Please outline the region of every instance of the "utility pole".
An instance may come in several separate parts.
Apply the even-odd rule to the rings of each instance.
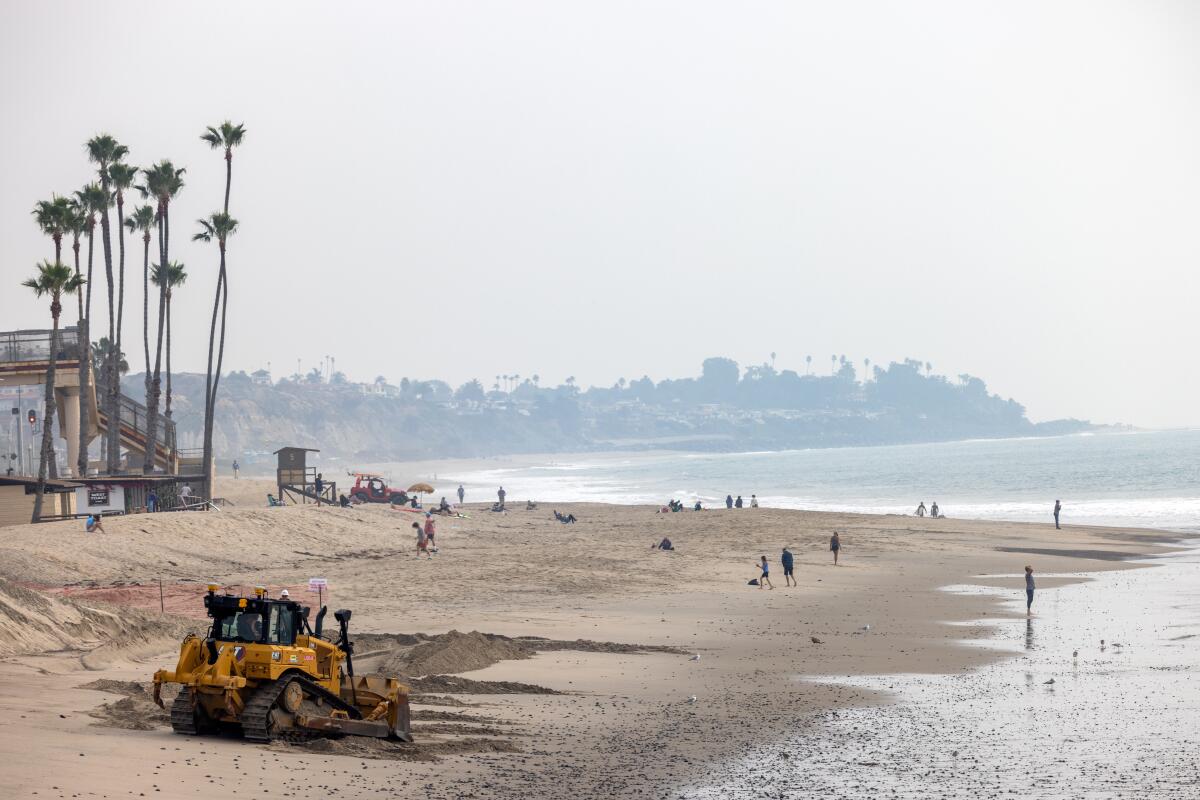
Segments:
[[[25,475],[24,462],[24,452],[22,444],[22,426],[23,420],[21,417],[21,386],[18,384],[17,389],[18,396],[17,405],[11,412],[17,417],[16,421],[17,441],[18,474]]]

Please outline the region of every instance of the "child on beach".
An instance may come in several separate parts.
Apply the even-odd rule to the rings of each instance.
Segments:
[[[96,516],[88,516],[86,520],[86,531],[90,533],[95,532],[106,533],[102,526],[100,517]]]
[[[830,542],[830,549],[833,554],[834,565],[838,566],[838,559],[840,548],[840,540],[838,532],[835,531],[832,536]]]
[[[762,555],[760,564],[759,565],[761,569],[761,576],[759,580],[759,588],[761,589],[765,584],[770,590],[774,588],[769,579],[769,567],[766,555]]]
[[[785,578],[785,586],[794,585],[798,585],[794,577],[794,558],[792,554],[785,545],[782,551],[781,562]]]
[[[419,522],[413,522],[412,527],[416,529],[417,539],[417,558],[423,551],[430,560],[433,556],[429,553],[427,540],[425,532]]]
[[[429,549],[433,552],[437,552],[437,548],[435,542],[435,523],[431,513],[427,511],[424,533],[427,540]]]
[[[1028,565],[1025,568],[1025,575],[1027,602],[1027,616],[1031,615],[1031,606],[1034,598],[1035,586],[1032,567]]]

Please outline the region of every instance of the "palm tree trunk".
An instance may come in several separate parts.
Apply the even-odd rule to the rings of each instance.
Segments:
[[[103,391],[102,397],[98,398],[107,420],[107,428],[102,444],[111,443],[111,435],[117,428],[117,422],[114,418],[112,404],[113,369],[112,348],[116,336],[115,279],[113,268],[110,223],[107,200],[101,210],[102,247],[105,265],[108,311],[108,331],[109,351],[100,367],[101,373],[100,387]],[[111,447],[104,447],[107,456],[105,460],[105,472],[111,472]],[[108,194],[108,183],[102,166],[102,185],[106,198]]]
[[[168,419],[172,418],[172,370],[171,353],[172,349],[171,342],[171,316],[172,294],[168,288],[165,307],[166,313],[166,388],[164,417]]]
[[[55,410],[54,393],[58,347],[58,336],[60,312],[60,304],[57,295],[51,304],[53,322],[49,363],[46,376],[45,403],[43,414],[43,425],[40,461],[36,494],[31,522],[39,522],[42,514],[49,463],[53,456],[52,444],[54,408]]]
[[[212,494],[209,478],[213,456],[211,451],[212,427],[215,416],[213,407],[215,400],[213,377],[213,362],[219,309],[223,293],[224,282],[223,269],[218,272],[218,280],[210,328],[206,374],[205,402],[202,439],[202,465],[206,481],[204,497],[211,498]]]
[[[147,398],[147,415],[144,450],[143,474],[152,474],[154,467],[161,386],[161,371],[164,329],[166,314],[166,280],[159,286],[159,309],[154,366]],[[169,206],[164,201],[161,208],[159,223],[160,265],[166,270],[169,229]]]
[[[205,452],[206,480],[207,497],[211,500],[212,492],[213,471],[211,467],[214,458],[213,449],[213,439],[215,423],[215,410],[219,383],[223,361],[225,338],[228,280],[226,270],[226,261],[225,246],[223,242],[220,247],[221,255],[221,261],[219,273],[219,282],[224,288],[221,299],[221,321],[217,360],[213,374],[211,400],[208,404],[207,415],[205,422],[205,437],[204,448]]]
[[[122,348],[123,311],[124,305],[125,257],[123,199],[122,193],[118,189],[117,198],[118,226],[118,257],[119,261],[117,297],[117,313],[115,339],[109,339],[113,344],[113,351],[111,356],[110,375],[112,382],[110,389],[109,407],[110,433],[108,441],[108,458],[107,463],[109,475],[118,472],[120,457],[120,367]]]
[[[144,382],[148,393],[151,374],[150,365],[149,328],[149,249],[151,237],[148,229],[143,235],[144,249],[144,297],[143,320],[143,330],[145,363]]]
[[[220,243],[221,262],[210,330],[206,382],[205,411],[202,446],[202,466],[205,478],[205,497],[211,499],[213,492],[214,468],[212,447],[217,387],[219,383],[221,363],[223,356],[225,329],[225,308],[227,300],[227,289],[225,263],[225,245]],[[232,174],[232,148],[226,147],[225,156],[227,172],[223,211],[228,216]],[[221,324],[220,347],[215,377],[213,371],[213,356],[217,317],[217,304],[221,305]]]
[[[89,378],[91,374],[90,335],[90,318],[91,282],[94,251],[94,226],[88,228],[88,260],[86,296],[79,324],[78,336],[79,342],[79,411],[78,452],[76,468],[76,477],[86,477],[88,464],[88,425],[90,421],[89,402]]]

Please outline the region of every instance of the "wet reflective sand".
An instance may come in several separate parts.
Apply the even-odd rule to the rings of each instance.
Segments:
[[[959,675],[907,675],[844,679],[840,682],[893,693],[896,704],[823,713],[790,740],[760,750],[739,762],[718,766],[703,782],[680,793],[687,798],[931,798],[956,797],[1121,798],[1200,798],[1200,550],[1154,559],[1155,568],[1099,574],[1094,581],[1037,591],[1033,618],[1024,619],[1024,598],[1010,605],[1019,618],[976,622],[993,628],[993,639],[979,644],[1012,652],[1010,658]],[[992,592],[984,586],[961,586],[948,591]]]

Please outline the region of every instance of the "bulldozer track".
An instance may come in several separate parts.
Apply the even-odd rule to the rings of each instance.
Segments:
[[[172,704],[170,715],[171,726],[175,733],[185,735],[197,735],[199,731],[195,718],[195,712],[189,687],[182,687]]]
[[[288,728],[272,731],[270,727],[270,714],[288,684],[295,680],[302,684],[306,696],[321,698],[335,708],[346,711],[353,719],[361,719],[361,713],[354,707],[302,675],[290,675],[283,679],[260,687],[245,706],[241,715],[243,736],[246,740],[265,743],[275,740],[294,742],[303,742],[322,737],[322,733],[305,729]]]

